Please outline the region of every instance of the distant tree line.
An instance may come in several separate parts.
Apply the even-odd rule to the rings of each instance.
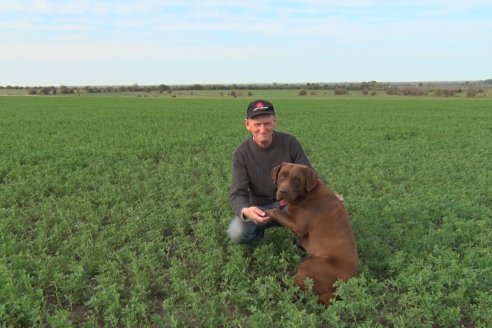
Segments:
[[[128,86],[96,86],[74,87],[69,87],[63,85],[59,87],[50,86],[38,87],[6,87],[6,89],[27,89],[29,95],[45,95],[68,94],[80,94],[81,92],[90,93],[98,93],[121,92],[146,92],[148,93],[157,91],[161,93],[166,92],[171,92],[171,88],[169,86],[162,84],[154,86],[140,86],[136,84]]]
[[[382,88],[385,85],[372,80],[372,82],[350,83],[341,85],[336,83],[282,83],[260,84],[210,84],[168,85],[163,84],[157,85],[149,85],[141,86],[137,84],[122,86],[97,86],[71,87],[63,85],[58,87],[52,86],[21,87],[15,86],[0,87],[0,89],[27,89],[30,95],[81,94],[81,92],[88,93],[130,92],[143,92],[147,93],[154,92],[165,93],[163,92],[171,93],[175,91],[191,91],[214,90],[225,92],[232,96],[238,96],[242,95],[242,91],[267,90],[276,90],[280,89],[285,90],[336,90],[358,91],[363,90],[374,90]]]
[[[438,97],[454,97],[464,92],[466,97],[476,97],[481,95],[485,93],[485,90],[483,88],[479,88],[472,86],[467,87],[466,89],[458,88],[430,88],[421,86],[419,87],[402,87],[390,86],[385,89],[386,95],[416,96],[430,96],[430,95]]]
[[[388,95],[409,96],[423,96],[454,97],[463,93],[468,97],[476,97],[485,93],[485,89],[491,89],[492,79],[482,81],[466,82],[398,83],[376,82],[376,81],[352,83],[276,83],[254,84],[205,84],[171,85],[162,84],[156,85],[140,85],[136,84],[117,86],[68,86],[62,85],[57,87],[53,86],[24,87],[7,85],[6,87],[0,86],[0,89],[26,89],[29,95],[65,95],[87,93],[103,93],[126,92],[151,93],[151,92],[168,93],[188,91],[217,90],[222,95],[226,94],[233,97],[240,97],[246,94],[250,96],[254,90],[299,90],[298,96],[314,96],[321,92],[333,91],[333,95],[347,95],[354,91],[360,92],[364,95],[374,95],[378,92],[383,92]]]

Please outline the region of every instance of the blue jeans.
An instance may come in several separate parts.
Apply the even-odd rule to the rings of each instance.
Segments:
[[[257,224],[250,220],[245,220],[242,218],[235,216],[232,220],[227,231],[228,235],[231,239],[233,241],[240,244],[250,244],[262,240],[264,235],[265,230],[269,228],[282,226],[276,221],[274,220],[264,224]],[[263,206],[258,206],[259,209],[264,210],[280,207],[278,202],[274,202]]]

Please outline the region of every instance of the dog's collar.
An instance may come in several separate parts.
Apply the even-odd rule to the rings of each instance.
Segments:
[[[310,187],[309,191],[313,190],[319,185],[320,181],[319,177],[314,184]]]

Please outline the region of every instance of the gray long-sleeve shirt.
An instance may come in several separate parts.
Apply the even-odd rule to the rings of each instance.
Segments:
[[[311,165],[299,141],[293,136],[289,134],[280,132],[274,132],[272,144],[267,148],[262,148],[258,146],[252,138],[245,140],[238,146],[233,154],[232,184],[229,196],[232,209],[236,216],[241,217],[244,208],[254,205],[263,205],[276,201],[276,188],[271,176],[271,170],[282,162],[303,164],[311,166]]]

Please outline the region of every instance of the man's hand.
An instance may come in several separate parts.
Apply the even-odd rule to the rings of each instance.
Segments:
[[[265,212],[258,208],[254,206],[246,208],[243,211],[243,215],[247,220],[251,220],[257,224],[264,224],[272,220],[272,218],[268,217]]]

